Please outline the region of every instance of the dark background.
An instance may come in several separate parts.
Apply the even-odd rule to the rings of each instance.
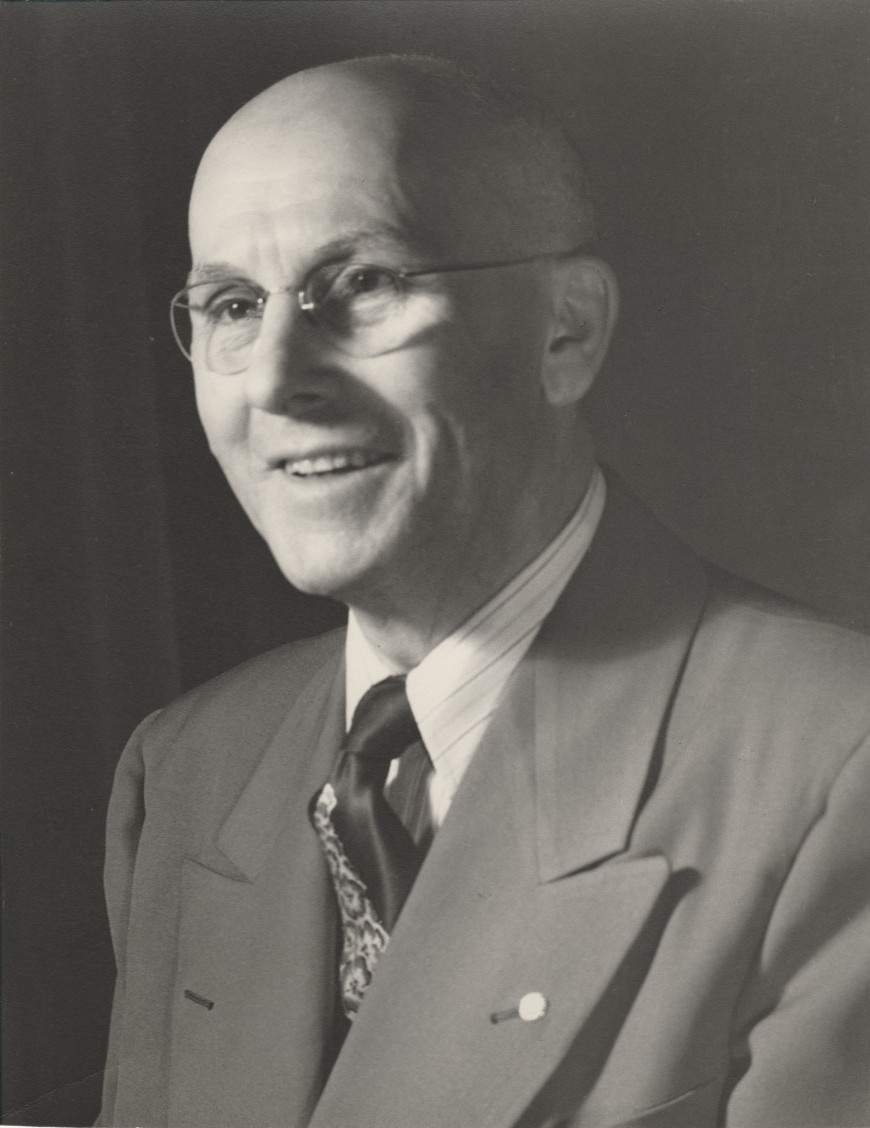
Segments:
[[[278,642],[320,630],[340,612],[289,590],[231,498],[199,435],[188,372],[170,337],[166,307],[186,272],[185,200],[200,152],[221,121],[255,92],[293,70],[342,57],[382,51],[434,51],[485,65],[563,107],[587,154],[604,208],[607,252],[624,286],[622,328],[590,407],[603,452],[668,524],[716,561],[854,623],[870,624],[870,319],[870,7],[862,1],[658,3],[521,0],[24,3],[0,2],[0,312],[2,316],[3,749],[4,1047],[6,1122],[78,1126],[95,1116],[113,973],[101,895],[102,826],[114,762],[134,723],[180,690]]]

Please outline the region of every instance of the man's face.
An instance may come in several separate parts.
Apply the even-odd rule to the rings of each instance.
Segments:
[[[515,557],[525,559],[552,453],[551,419],[537,377],[544,334],[543,299],[534,267],[422,278],[413,284],[420,331],[398,349],[373,357],[348,356],[298,309],[295,292],[311,270],[324,262],[373,262],[396,268],[475,260],[510,257],[511,247],[480,245],[484,216],[472,217],[467,232],[439,230],[437,201],[426,207],[426,185],[405,182],[396,155],[402,132],[383,97],[337,85],[305,92],[227,131],[203,161],[190,209],[194,272],[236,276],[272,293],[248,368],[237,375],[215,374],[195,352],[194,369],[199,410],[211,447],[240,501],[289,580],[303,591],[334,596],[355,605],[400,598],[410,589],[429,601],[464,581],[486,586]]]

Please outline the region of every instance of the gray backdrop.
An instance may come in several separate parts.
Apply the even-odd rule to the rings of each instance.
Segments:
[[[870,624],[870,380],[868,376],[870,4],[843,0],[683,3],[526,0],[23,3],[0,1],[0,241],[0,314],[3,318],[2,521],[4,540],[4,1105],[7,1123],[86,1124],[95,1113],[113,972],[100,890],[103,818],[113,767],[126,734],[149,709],[247,655],[336,622],[339,609],[289,590],[231,498],[198,433],[188,373],[169,336],[166,306],[186,273],[185,199],[199,154],[214,129],[249,96],[290,71],[328,60],[386,50],[449,54],[525,85],[562,108],[586,153],[603,207],[607,250],[623,286],[623,323],[590,406],[603,453],[668,524],[715,561],[852,622]]]

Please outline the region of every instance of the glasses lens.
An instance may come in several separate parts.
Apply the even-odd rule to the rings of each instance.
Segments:
[[[369,264],[352,263],[341,266],[328,265],[315,272],[309,280],[303,298],[306,307],[310,309],[316,321],[328,331],[342,350],[356,356],[373,356],[395,348],[404,331],[403,326],[405,312],[408,304],[405,283],[400,275],[387,268]]]
[[[342,265],[326,265],[313,273],[299,297],[301,306],[315,324],[327,332],[341,351],[360,357],[373,357],[404,346],[426,324],[431,300],[420,294],[411,295],[404,277],[397,271],[371,264],[354,263]],[[171,302],[172,331],[183,354],[190,360],[220,374],[235,374],[246,370],[260,332],[267,295],[240,280],[230,279],[198,283],[183,290]]]
[[[172,331],[180,350],[187,359],[191,360],[192,329],[191,322],[187,306],[187,296],[186,291],[182,291],[173,298],[170,307],[170,314]]]
[[[245,283],[228,280],[195,284],[176,296],[171,305],[173,330],[182,352],[191,360],[204,362],[210,370],[223,374],[237,374],[247,366],[253,346],[259,334],[266,298]]]

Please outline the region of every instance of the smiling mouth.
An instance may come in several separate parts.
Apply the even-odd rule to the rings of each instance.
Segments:
[[[283,472],[293,477],[302,479],[326,477],[332,475],[342,475],[370,468],[393,460],[393,456],[380,452],[361,450],[351,450],[320,454],[316,456],[294,459],[285,459],[279,465]]]

